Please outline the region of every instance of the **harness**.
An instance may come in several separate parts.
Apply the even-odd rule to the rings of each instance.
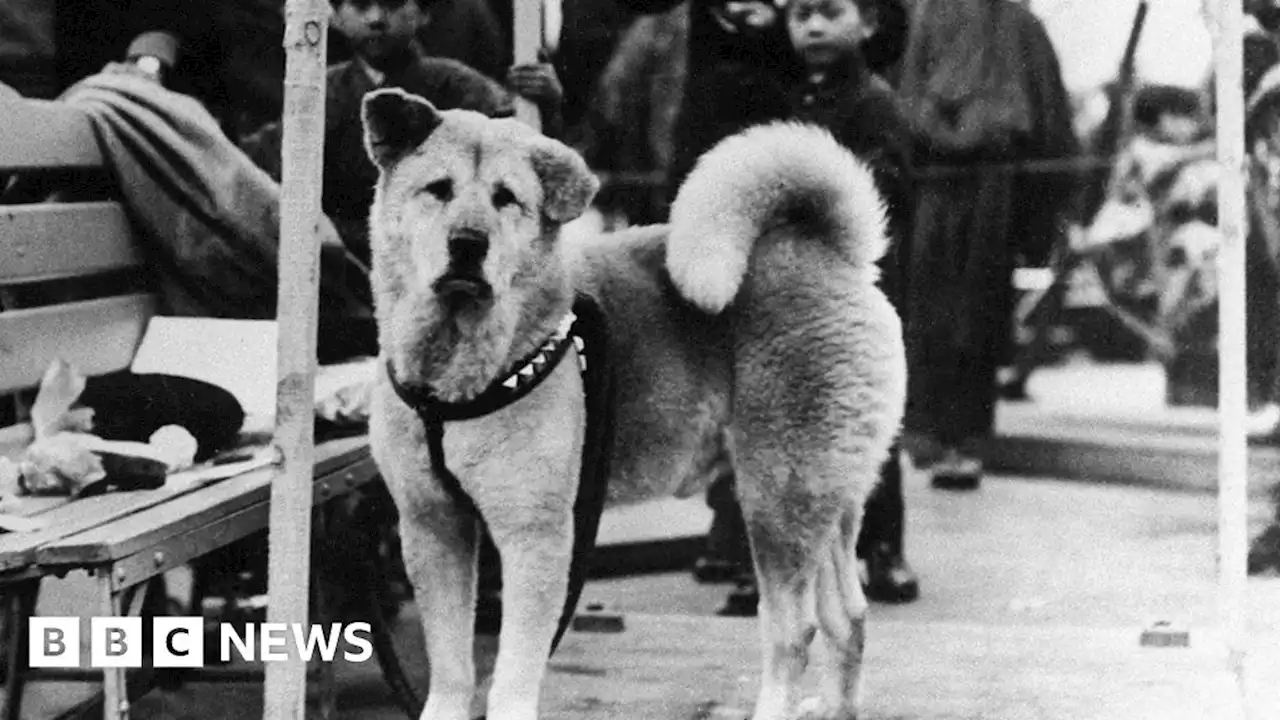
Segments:
[[[507,407],[535,389],[551,374],[568,352],[571,343],[576,348],[583,380],[586,415],[583,453],[577,494],[574,505],[574,540],[566,602],[552,644],[553,654],[573,616],[585,579],[591,552],[594,548],[606,496],[614,436],[613,386],[609,363],[608,336],[604,314],[593,298],[579,293],[561,325],[543,345],[515,364],[509,372],[473,399],[458,404],[440,401],[429,388],[400,383],[389,357],[386,371],[399,398],[417,413],[425,428],[431,465],[457,507],[485,526],[484,518],[447,465],[443,445],[445,422],[474,419]]]

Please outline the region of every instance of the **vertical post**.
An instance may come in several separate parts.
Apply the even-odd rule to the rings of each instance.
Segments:
[[[130,713],[127,691],[127,680],[125,668],[120,667],[103,668],[103,720],[128,720]],[[124,615],[121,595],[114,591],[110,566],[105,566],[96,571],[96,583],[98,590],[98,612],[105,617],[119,618]],[[25,617],[17,622],[30,622]]]
[[[1219,0],[1213,21],[1215,58],[1217,156],[1223,171],[1218,191],[1219,225],[1223,243],[1219,257],[1219,401],[1220,435],[1218,497],[1219,504],[1218,561],[1220,600],[1220,621],[1238,683],[1242,680],[1245,633],[1244,619],[1247,572],[1247,501],[1248,463],[1245,421],[1247,415],[1245,241],[1246,210],[1245,197],[1242,14],[1241,0]]]
[[[316,229],[319,215],[323,156],[327,31],[330,8],[325,0],[287,0],[284,44],[286,56],[283,121],[280,252],[279,261],[277,392],[275,441],[282,470],[272,484],[269,520],[268,621],[275,623],[307,623],[308,615],[314,440],[314,379],[317,362],[319,247]],[[264,720],[304,720],[306,712],[306,662],[289,646],[290,661],[265,665]]]
[[[543,18],[540,0],[514,0],[513,5],[514,16],[513,21],[513,55],[515,64],[537,63],[539,49],[543,38]],[[519,96],[516,100],[516,117],[536,129],[541,131],[541,123],[538,110],[535,104]]]

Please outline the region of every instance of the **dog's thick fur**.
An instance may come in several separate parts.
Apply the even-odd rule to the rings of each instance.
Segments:
[[[584,212],[597,186],[583,160],[569,149],[511,120],[494,120],[464,111],[440,112],[420,98],[390,89],[370,94],[363,105],[367,148],[381,172],[372,213],[373,277],[382,350],[406,384],[428,384],[443,400],[464,401],[485,389],[557,328],[577,291],[595,295],[609,318],[616,361],[617,443],[609,494],[611,504],[697,493],[732,461],[760,580],[763,674],[755,720],[792,718],[810,643],[819,627],[834,652],[824,714],[845,719],[856,716],[865,608],[854,553],[862,506],[899,427],[906,390],[900,320],[876,285],[876,262],[885,250],[884,211],[869,171],[822,130],[791,123],[751,129],[710,151],[683,185],[669,224],[568,243],[560,239],[559,227]],[[450,467],[483,516],[503,559],[504,615],[487,714],[493,720],[534,720],[547,655],[566,592],[584,417],[582,382],[576,362],[563,362],[542,385],[512,406],[475,420],[448,424],[444,448]],[[432,670],[423,719],[466,720],[475,688],[472,651],[477,549],[477,523],[460,514],[431,470],[423,425],[383,376],[374,390],[371,424],[372,449],[400,510],[403,550],[421,612]]]

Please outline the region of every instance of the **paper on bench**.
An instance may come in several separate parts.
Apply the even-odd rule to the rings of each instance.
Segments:
[[[247,415],[273,417],[275,413],[277,329],[275,321],[239,320],[203,318],[153,317],[130,367],[133,373],[160,373],[204,381],[226,389],[238,400]]]
[[[226,389],[238,400],[249,419],[246,428],[270,424],[275,415],[277,328],[275,321],[259,321],[198,318],[155,317],[151,320],[131,366],[133,373],[160,373],[201,380]],[[342,388],[373,380],[377,363],[368,357],[342,364],[318,368],[315,380],[315,396],[318,401],[332,396]]]

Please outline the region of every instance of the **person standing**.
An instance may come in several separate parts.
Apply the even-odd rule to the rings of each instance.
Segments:
[[[792,47],[783,15],[784,0],[689,0],[688,53],[684,97],[675,122],[668,194],[672,198],[699,156],[724,139],[748,127],[790,116],[792,90],[806,72],[806,65]],[[867,596],[874,601],[909,602],[919,596],[918,580],[906,560],[902,539],[904,509],[898,459],[896,455],[883,466],[880,487],[867,504],[859,549],[881,548],[876,561],[868,563]],[[730,473],[714,482],[706,497],[714,515],[706,552],[694,572],[703,581],[734,581],[737,586],[720,612],[727,615],[755,615],[758,599],[746,533]],[[899,0],[875,1],[881,32],[865,40],[863,51],[871,72],[889,68],[900,55],[905,36],[906,10]],[[666,12],[677,5],[679,0],[617,0],[625,9],[644,14]]]
[[[912,288],[908,301],[909,394],[907,428],[923,439],[919,464],[930,465],[935,488],[977,489],[984,471],[980,451],[993,430],[997,391],[996,372],[1008,346],[1013,305],[1012,276],[1016,256],[1043,254],[1023,243],[1042,242],[1053,234],[1036,229],[1057,221],[1077,186],[1070,172],[1017,171],[1017,162],[1071,158],[1081,152],[1055,50],[1042,25],[1026,5],[1008,0],[917,0],[902,66],[900,92],[920,140],[914,160],[920,192],[907,269]]]
[[[881,285],[907,328],[911,324],[905,301],[909,280],[904,267],[906,241],[910,240],[915,202],[911,164],[912,129],[890,84],[869,70],[868,55],[879,63],[894,57],[884,44],[884,38],[905,34],[906,13],[897,13],[882,0],[790,0],[786,10],[786,23],[793,48],[804,66],[801,75],[794,79],[788,96],[788,118],[828,128],[839,142],[871,167],[878,189],[886,203],[891,248],[881,262]],[[900,447],[895,444],[881,470],[880,481],[869,498],[856,553],[867,566],[867,596],[886,602],[909,602],[918,595],[918,581],[904,557],[905,507],[902,496],[902,461]]]

